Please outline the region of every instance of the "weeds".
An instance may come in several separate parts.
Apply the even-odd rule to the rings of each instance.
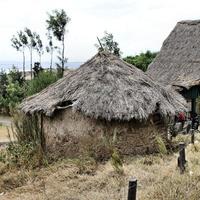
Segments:
[[[44,147],[45,142],[43,136],[39,121],[39,118],[36,116],[26,116],[21,113],[14,113],[13,118],[12,132],[13,132],[14,141],[12,141],[10,135],[10,142],[8,146],[4,152],[0,154],[0,161],[5,162],[3,163],[7,162],[10,167],[18,167],[33,168],[41,166],[46,164],[47,162],[45,156],[45,145]]]
[[[94,174],[96,170],[97,166],[97,164],[95,160],[90,157],[86,157],[80,156],[79,158],[71,160],[73,164],[74,163],[78,169],[77,173],[80,174]]]
[[[123,165],[122,159],[121,158],[117,150],[115,149],[113,149],[113,152],[111,156],[111,163],[115,171],[119,174],[124,174]]]
[[[155,138],[156,142],[156,144],[158,152],[162,155],[166,155],[168,153],[167,149],[165,145],[165,143],[161,137],[160,136],[156,136],[156,140]]]

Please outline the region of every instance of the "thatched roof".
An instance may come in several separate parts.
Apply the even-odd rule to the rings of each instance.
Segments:
[[[166,85],[168,84],[182,87],[188,89],[196,85],[200,85],[200,19],[195,21],[184,21],[178,22],[174,29],[167,38],[164,42],[160,52],[153,61],[148,68],[147,74],[157,81]]]
[[[129,120],[134,118],[140,120],[146,119],[155,111],[156,103],[160,102],[161,114],[165,115],[170,114],[174,114],[175,110],[184,109],[183,103],[184,101],[179,94],[175,95],[167,91],[163,88],[156,84],[140,70],[107,52],[100,52],[91,59],[77,69],[71,72],[64,77],[41,92],[33,96],[26,99],[20,106],[25,113],[31,113],[41,112],[48,116],[52,116],[55,110],[62,107],[66,108],[69,106],[76,111],[80,111],[86,115],[91,117],[109,120],[115,119],[116,120]]]

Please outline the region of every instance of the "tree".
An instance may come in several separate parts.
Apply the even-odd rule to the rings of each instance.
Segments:
[[[52,35],[51,35],[49,31],[47,35],[48,41],[48,46],[47,44],[46,49],[47,53],[50,53],[50,71],[52,71],[53,57],[54,50],[57,49],[57,46],[54,46],[53,41]]]
[[[41,57],[44,52],[43,49],[43,44],[39,34],[35,34],[35,40],[36,44],[35,48],[39,56],[39,62],[41,66]]]
[[[36,40],[36,35],[37,35],[34,31],[32,34],[32,32],[29,28],[25,28],[25,32],[27,36],[28,40],[27,46],[29,50],[30,54],[30,64],[31,76],[31,80],[33,76],[33,67],[32,58],[33,50],[36,46],[37,45]]]
[[[24,77],[22,76],[22,72],[21,72],[15,67],[13,67],[9,72],[8,74],[7,74],[3,71],[0,72],[0,113],[4,113],[8,114],[17,104],[21,102],[24,97],[25,92],[24,89]]]
[[[121,56],[122,52],[120,50],[119,45],[115,40],[114,42],[114,38],[113,34],[109,33],[106,31],[103,33],[105,34],[104,37],[99,40],[99,43],[101,44],[95,44],[95,45],[98,49],[98,51],[106,50],[110,52],[119,57]]]
[[[148,50],[148,51],[145,52],[147,53],[142,53],[138,55],[134,56],[128,56],[124,58],[124,62],[125,61],[135,66],[145,72],[147,69],[149,65],[153,60],[156,57],[157,53],[158,52],[152,52]]]
[[[5,71],[1,70],[0,73],[0,97],[1,95],[4,99],[6,95],[6,88],[8,84],[8,79],[7,75]]]
[[[23,86],[23,85],[25,81],[24,77],[22,76],[22,72],[20,72],[14,65],[11,70],[9,72],[7,76],[9,81],[10,82],[14,84],[17,83],[21,86]]]
[[[61,65],[58,64],[57,67],[61,69],[61,76],[63,76],[64,70],[64,66],[67,61],[67,60],[65,57],[65,41],[66,25],[69,23],[70,19],[67,15],[65,11],[62,9],[60,10],[53,10],[51,14],[48,14],[48,19],[46,20],[47,26],[48,31],[52,32],[54,37],[60,42],[61,42],[61,51],[59,51],[60,56],[58,56],[58,58],[61,62]]]
[[[12,46],[18,51],[22,52],[23,58],[23,73],[24,79],[26,74],[25,73],[25,49],[28,43],[28,41],[26,35],[21,31],[20,30],[17,34],[17,36],[13,36],[12,40],[11,38],[12,44]]]

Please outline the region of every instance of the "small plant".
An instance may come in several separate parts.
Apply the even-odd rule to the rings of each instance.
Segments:
[[[81,174],[94,174],[95,170],[96,172],[97,164],[96,162],[93,158],[89,157],[81,156],[78,158],[73,160],[73,162],[76,166],[78,168],[78,172],[76,173]]]
[[[2,150],[0,152],[0,162],[5,163],[6,161],[6,152]]]
[[[155,140],[156,141],[156,145],[158,152],[162,155],[166,155],[168,153],[165,143],[162,138],[161,136],[157,136]]]
[[[123,163],[121,158],[117,150],[116,150],[114,147],[113,152],[111,156],[111,163],[115,171],[119,174],[123,174],[124,172],[123,167]]]

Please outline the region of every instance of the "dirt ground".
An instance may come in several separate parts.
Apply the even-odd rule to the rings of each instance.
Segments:
[[[187,165],[185,174],[181,174],[177,166],[177,153],[166,155],[154,155],[127,157],[123,159],[124,163],[124,173],[120,175],[114,169],[110,161],[107,162],[94,167],[93,165],[87,164],[72,160],[63,160],[50,165],[45,168],[34,170],[10,170],[8,174],[2,166],[0,166],[0,200],[109,200],[127,200],[128,182],[131,177],[136,177],[138,181],[137,194],[138,200],[147,200],[151,199],[156,200],[200,200],[200,170],[199,166],[200,162],[200,144],[197,140],[194,145],[188,145],[186,152]]]
[[[9,142],[8,134],[8,130],[9,128],[5,126],[0,126],[0,143]]]

